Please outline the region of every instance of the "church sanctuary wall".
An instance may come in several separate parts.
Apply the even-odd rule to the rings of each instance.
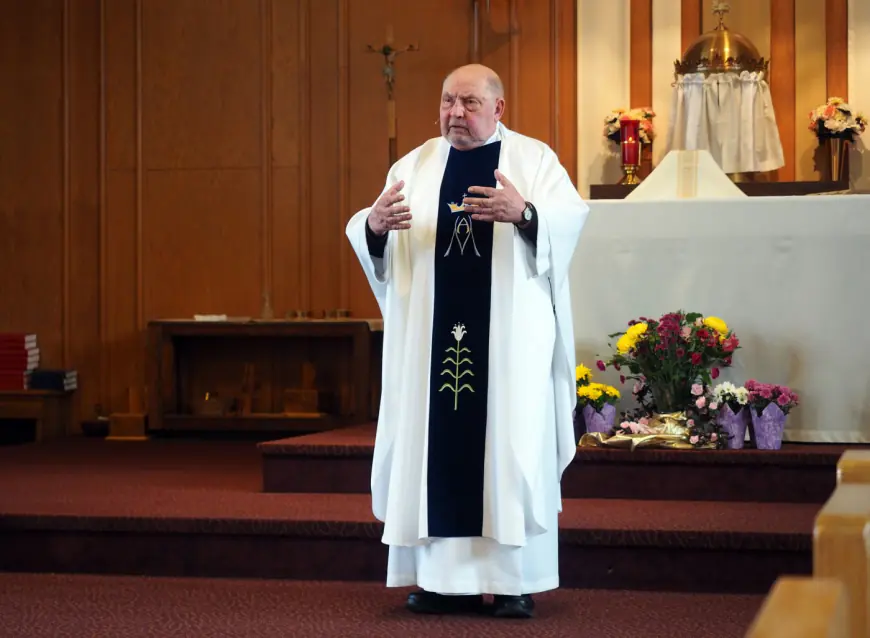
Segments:
[[[696,37],[716,25],[711,0],[615,0],[609,3],[584,3],[578,14],[578,181],[582,195],[588,195],[589,184],[614,183],[621,177],[618,158],[609,156],[602,135],[604,116],[614,108],[653,106],[659,139],[653,146],[653,166],[663,157],[672,100],[673,63]],[[813,156],[818,142],[807,129],[809,111],[833,95],[845,97],[858,109],[870,113],[870,89],[857,78],[870,71],[870,3],[863,0],[730,0],[731,11],[725,20],[731,29],[749,37],[765,58],[771,59],[771,91],[787,166],[761,178],[773,181],[812,181],[821,179]],[[864,189],[870,188],[870,162],[853,152],[852,177]],[[602,87],[600,72],[606,72],[612,80]]]
[[[266,293],[276,318],[298,309],[314,313],[341,308],[360,318],[380,315],[346,241],[343,227],[353,211],[370,204],[382,188],[389,161],[383,57],[366,51],[366,45],[381,46],[391,25],[396,48],[416,43],[421,50],[398,56],[396,89],[399,155],[436,134],[441,80],[452,67],[477,59],[494,67],[505,79],[508,100],[507,125],[551,143],[573,176],[576,172],[576,20],[573,0],[75,0],[10,0],[0,3],[0,286],[0,330],[37,332],[44,365],[78,369],[77,405],[83,418],[92,417],[98,403],[108,412],[127,409],[128,389],[144,386],[145,329],[149,320],[212,313],[259,317]]]

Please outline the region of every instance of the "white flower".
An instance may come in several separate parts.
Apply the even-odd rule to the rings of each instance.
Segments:
[[[464,336],[465,336],[466,332],[464,324],[456,324],[453,329],[452,333],[455,338],[457,342],[461,341]]]
[[[744,387],[740,387],[735,390],[734,395],[737,402],[741,405],[745,405],[748,403],[749,393]]]

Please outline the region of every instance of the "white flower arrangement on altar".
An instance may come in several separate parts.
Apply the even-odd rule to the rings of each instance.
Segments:
[[[863,134],[867,127],[867,118],[859,113],[855,114],[850,106],[840,97],[830,97],[825,104],[818,107],[809,113],[810,123],[808,129],[815,134],[820,141],[829,138],[847,140],[854,143],[856,136]]]
[[[652,144],[656,136],[653,120],[655,113],[650,107],[642,107],[629,110],[619,109],[613,111],[605,117],[604,137],[616,145],[620,145],[620,119],[626,118],[640,121],[639,133],[642,144]]]

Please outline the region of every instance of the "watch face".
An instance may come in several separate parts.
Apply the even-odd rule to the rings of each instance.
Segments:
[[[531,209],[527,206],[523,212],[523,216],[524,220],[529,221],[532,219],[532,213]]]

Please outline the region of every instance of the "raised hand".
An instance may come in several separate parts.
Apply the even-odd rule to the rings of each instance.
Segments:
[[[405,230],[410,228],[410,221],[412,217],[409,213],[410,207],[398,204],[406,198],[400,192],[404,185],[404,181],[399,181],[382,195],[375,203],[368,217],[368,225],[375,234],[381,236],[390,230]]]
[[[481,221],[513,223],[520,223],[522,219],[522,214],[526,207],[525,199],[519,193],[512,183],[497,169],[494,175],[503,188],[499,189],[489,187],[473,186],[468,189],[469,193],[481,195],[483,197],[467,197],[463,199],[464,205],[472,207],[472,219]]]

